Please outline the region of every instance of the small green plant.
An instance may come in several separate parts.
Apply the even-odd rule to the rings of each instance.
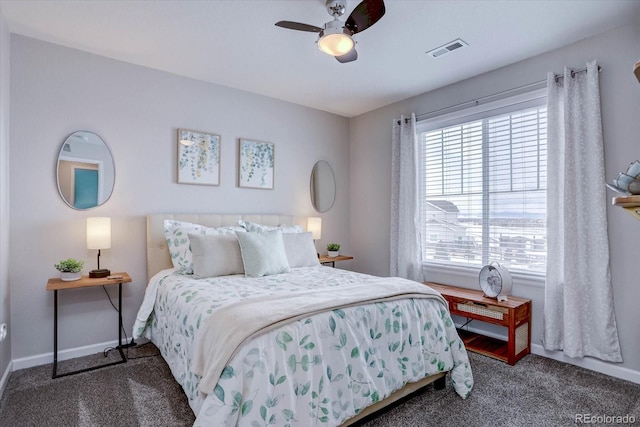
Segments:
[[[327,251],[339,251],[340,247],[340,244],[336,243],[329,243],[327,246]]]
[[[76,273],[82,271],[84,263],[84,261],[81,261],[71,258],[64,260],[62,260],[54,265],[57,270],[61,272],[65,272]]]

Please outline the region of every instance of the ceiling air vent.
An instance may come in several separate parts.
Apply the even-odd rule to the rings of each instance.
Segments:
[[[467,47],[469,45],[461,39],[457,39],[444,45],[427,52],[427,54],[433,57],[433,58],[437,58],[463,47]]]

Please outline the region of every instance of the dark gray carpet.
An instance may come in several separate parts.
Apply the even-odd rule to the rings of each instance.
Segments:
[[[441,426],[445,425],[482,427],[509,426],[574,426],[582,423],[576,421],[576,414],[586,414],[592,416],[629,416],[635,418],[635,425],[640,425],[640,385],[535,355],[528,355],[513,366],[484,356],[469,352],[475,383],[471,396],[465,400],[460,399],[455,393],[448,377],[445,393],[429,388],[427,392],[419,394],[403,404],[366,423],[366,427],[409,426]],[[594,426],[622,425],[613,419],[607,419],[613,422],[587,423]]]
[[[128,362],[88,372],[51,380],[52,364],[15,371],[11,375],[0,403],[0,426],[110,426],[191,426],[195,419],[184,393],[171,374],[170,370],[153,345],[149,344],[136,348],[130,348],[126,352],[130,358]],[[106,359],[102,353],[58,363],[58,374],[114,361],[120,357],[117,351],[110,351]]]
[[[455,393],[449,379],[445,390],[435,390],[431,386],[388,411],[367,420],[362,424],[368,427],[425,426],[453,425],[458,426],[576,426],[576,415],[595,417],[624,417],[640,425],[640,385],[618,379],[530,354],[513,366],[470,352],[470,357],[476,383],[471,396],[466,400],[460,399]],[[169,369],[152,344],[128,350],[130,359],[127,363],[54,380],[51,379],[51,364],[18,371],[12,373],[0,404],[0,426],[191,426],[195,420],[181,389],[171,375]],[[117,353],[112,352],[106,360],[101,354],[59,363],[59,372],[78,369],[84,366],[116,359]],[[603,422],[588,425],[621,425],[616,418],[609,418]]]

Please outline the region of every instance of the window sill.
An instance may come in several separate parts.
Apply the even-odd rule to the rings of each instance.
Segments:
[[[481,267],[473,267],[450,266],[425,262],[422,265],[424,280],[433,282],[474,288],[478,287],[478,278]],[[539,288],[544,288],[546,278],[542,275],[527,274],[518,272],[511,272],[513,282],[519,286],[529,286]]]

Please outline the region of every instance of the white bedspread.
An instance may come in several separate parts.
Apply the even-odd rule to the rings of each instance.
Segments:
[[[464,398],[471,392],[473,380],[466,352],[442,300],[415,296],[340,308],[307,315],[290,313],[294,320],[266,330],[246,340],[235,352],[224,335],[206,346],[229,347],[232,355],[223,367],[219,378],[203,389],[209,392],[205,398],[198,390],[203,378],[194,372],[194,359],[201,350],[201,357],[208,352],[199,339],[205,328],[235,326],[241,329],[247,321],[239,319],[220,325],[211,315],[243,301],[262,301],[265,307],[275,295],[288,295],[302,303],[305,295],[335,295],[335,300],[346,286],[353,286],[365,294],[371,289],[371,298],[380,298],[379,289],[398,286],[396,281],[325,267],[296,268],[289,273],[253,279],[236,276],[199,280],[166,271],[156,276],[149,284],[134,327],[134,336],[147,336],[158,346],[174,375],[183,388],[197,417],[195,425],[209,426],[242,425],[320,425],[337,426],[366,407],[386,397],[406,384],[443,371],[451,371],[451,378],[457,393]],[[409,292],[431,292],[430,288],[410,281]],[[256,309],[255,318],[263,317]]]

